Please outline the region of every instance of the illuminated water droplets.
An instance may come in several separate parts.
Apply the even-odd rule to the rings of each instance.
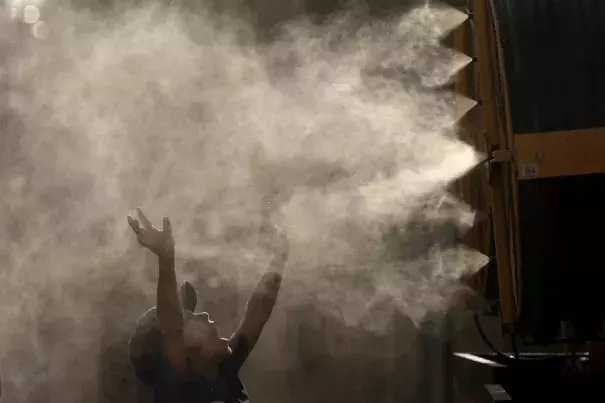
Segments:
[[[28,24],[35,24],[39,21],[40,17],[40,12],[38,8],[33,5],[29,5],[23,8],[23,21]]]
[[[40,39],[45,39],[49,37],[50,31],[49,27],[47,23],[43,21],[38,21],[32,28],[32,34],[35,38]]]

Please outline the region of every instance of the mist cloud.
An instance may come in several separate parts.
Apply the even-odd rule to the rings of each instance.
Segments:
[[[10,90],[9,108],[0,146],[0,229],[1,282],[0,347],[33,349],[40,322],[65,324],[59,339],[79,340],[74,357],[96,345],[100,324],[95,320],[111,288],[126,284],[146,296],[154,295],[153,277],[123,218],[139,205],[158,223],[162,215],[171,216],[180,260],[213,261],[225,282],[249,290],[265,268],[270,256],[256,242],[264,204],[270,198],[277,212],[277,223],[288,229],[292,252],[281,300],[287,304],[313,303],[348,324],[382,332],[395,310],[420,323],[428,313],[446,310],[461,288],[459,278],[484,266],[486,257],[457,243],[460,234],[473,223],[473,212],[448,193],[448,186],[478,163],[479,154],[456,138],[457,96],[440,89],[469,59],[441,46],[440,39],[462,19],[459,12],[444,8],[419,8],[400,18],[366,23],[352,14],[339,16],[320,26],[303,19],[289,23],[271,44],[255,41],[253,29],[238,20],[218,19],[212,13],[184,14],[176,7],[156,5],[127,11],[106,20],[91,13],[60,8],[42,12],[44,39],[15,37],[16,19],[0,28],[3,46],[10,51],[6,65]],[[45,349],[39,360],[48,360],[52,353]],[[111,304],[129,306],[128,299]]]

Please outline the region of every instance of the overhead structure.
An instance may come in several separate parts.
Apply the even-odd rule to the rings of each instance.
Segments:
[[[491,231],[481,237],[484,247],[493,241],[493,255],[497,272],[500,315],[505,330],[526,332],[539,341],[548,342],[557,337],[561,321],[570,320],[579,338],[594,338],[600,332],[605,304],[599,302],[600,287],[605,283],[605,274],[599,266],[603,238],[597,231],[605,225],[605,102],[601,99],[605,93],[605,51],[604,34],[605,2],[597,0],[569,1],[543,0],[468,0],[463,6],[472,18],[454,34],[455,47],[475,57],[475,62],[468,72],[458,77],[457,90],[479,102],[468,128],[470,139],[489,156],[486,184],[480,190],[475,182],[474,192],[482,194],[484,211],[489,212]]]

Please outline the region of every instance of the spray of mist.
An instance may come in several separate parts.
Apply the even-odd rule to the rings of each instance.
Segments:
[[[473,212],[448,193],[448,186],[479,162],[479,154],[456,138],[456,121],[467,102],[441,89],[469,59],[439,45],[444,35],[464,19],[459,12],[446,8],[422,7],[400,18],[369,23],[353,14],[339,16],[320,26],[305,20],[288,23],[271,43],[255,42],[253,29],[241,22],[203,12],[183,14],[179,8],[155,5],[102,19],[93,14],[59,7],[27,18],[18,7],[4,19],[0,32],[4,62],[2,79],[11,87],[0,145],[0,285],[0,349],[27,351],[29,369],[55,359],[47,376],[59,384],[82,382],[74,372],[84,356],[98,356],[99,318],[107,306],[128,309],[129,299],[107,301],[114,287],[127,285],[142,295],[153,296],[155,276],[126,224],[124,216],[140,205],[157,222],[166,214],[173,222],[179,259],[212,262],[226,282],[249,290],[265,268],[270,256],[258,246],[257,234],[266,200],[272,200],[278,224],[288,229],[292,253],[280,303],[296,305],[310,302],[349,325],[383,332],[395,310],[420,323],[427,313],[446,310],[460,289],[459,278],[482,267],[487,258],[458,244],[457,239],[474,221]],[[42,19],[29,34],[18,37],[18,18]],[[37,375],[32,373],[4,374],[25,390]],[[55,346],[40,345],[40,328],[52,329]],[[81,401],[62,390],[61,401]],[[202,272],[188,272],[189,279],[203,276]],[[69,367],[73,376],[64,380]]]

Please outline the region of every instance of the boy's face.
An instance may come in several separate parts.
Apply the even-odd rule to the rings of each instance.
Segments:
[[[198,350],[204,357],[213,358],[228,356],[231,352],[228,340],[220,337],[214,322],[209,317],[208,313],[204,312],[198,314],[185,310],[184,315],[185,324],[184,329],[184,339],[186,350]]]

